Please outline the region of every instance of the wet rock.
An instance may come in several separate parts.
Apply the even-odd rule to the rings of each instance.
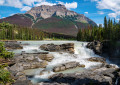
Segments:
[[[106,63],[106,59],[101,57],[92,57],[86,60],[93,62],[97,62]]]
[[[85,67],[85,65],[84,64],[80,64],[79,67]]]
[[[74,53],[74,43],[68,43],[59,45],[51,44],[44,44],[40,46],[41,49],[46,51],[57,52],[55,51],[59,52],[61,51],[65,52]]]
[[[13,59],[8,59],[0,58],[0,66],[4,65],[13,66],[15,64],[15,60]]]
[[[47,68],[45,67],[49,64],[48,63],[47,61],[42,61],[41,64],[41,68]]]
[[[54,56],[51,54],[41,54],[40,53],[39,58],[43,60],[49,61],[49,62],[53,60]]]
[[[102,48],[103,46],[101,42],[97,41],[93,41],[93,42],[88,43],[86,47],[93,50],[96,54],[101,54],[102,52]]]
[[[21,63],[16,63],[16,64],[10,67],[11,72],[12,71],[16,71],[19,72],[24,70],[24,69]]]
[[[41,68],[45,68],[48,64],[48,62],[46,61],[43,61],[39,62],[21,62],[17,63],[14,65],[10,67],[10,70],[19,72],[22,71],[29,69]]]
[[[20,43],[16,42],[5,42],[5,48],[10,49],[23,49],[23,47]]]
[[[16,82],[11,85],[34,85],[30,82],[32,81],[26,80],[24,81],[18,80]]]
[[[120,68],[116,65],[110,64],[108,64],[103,65],[107,68]]]
[[[28,56],[24,56],[25,60],[31,61],[35,60],[35,57],[32,55],[26,55]]]
[[[23,81],[27,80],[27,78],[25,74],[26,73],[20,72],[19,71],[16,75],[17,80]]]
[[[44,54],[49,54],[49,52],[39,52],[35,53],[24,53],[28,55],[28,54],[33,55],[37,54],[35,55]]]
[[[64,70],[73,68],[80,67],[85,67],[85,65],[81,65],[77,62],[70,62],[68,63],[62,64],[53,68],[53,71],[56,72],[64,71]]]
[[[40,68],[44,68],[48,65],[47,61],[42,61],[40,62],[33,62],[27,63],[29,62],[25,63],[21,63],[24,65],[22,65],[24,69],[24,70],[31,69]]]

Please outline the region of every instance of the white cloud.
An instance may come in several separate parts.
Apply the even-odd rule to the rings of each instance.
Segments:
[[[99,9],[107,9],[113,11],[113,13],[109,13],[108,16],[111,17],[116,17],[120,15],[120,13],[118,13],[120,10],[120,0],[90,0],[92,1],[96,1],[97,2],[97,6],[95,6]]]
[[[108,16],[114,18],[118,17],[117,16],[117,14],[115,13],[109,13]]]
[[[34,5],[36,6],[47,5],[51,6],[56,5],[56,3],[52,3],[46,2],[42,2]]]
[[[86,14],[88,14],[88,12],[83,12]]]
[[[0,5],[3,5],[5,1],[4,0],[0,0]]]
[[[77,8],[77,2],[72,2],[74,3],[66,3],[64,4],[67,9],[69,9],[73,8],[73,9]]]
[[[28,11],[32,8],[28,6],[24,6],[21,10],[22,11]]]
[[[22,8],[23,6],[23,4],[19,1],[21,0],[5,0],[5,4],[3,5],[8,6],[9,6],[17,8]]]
[[[56,1],[60,4],[65,5],[66,8],[69,9],[73,9],[77,8],[77,2],[67,3],[68,2],[65,3],[60,1]]]
[[[98,11],[98,14],[103,15],[105,13],[102,11]]]
[[[45,0],[22,0],[22,4],[23,3],[29,6],[35,5],[33,4],[36,2],[38,2],[36,3],[41,2]]]
[[[59,1],[56,1],[56,3],[48,2],[45,0],[0,0],[0,6],[8,6],[18,8],[22,11],[27,11],[31,9],[32,7],[36,6],[47,5],[52,6],[57,4],[60,3],[63,5],[66,5],[64,6],[68,9],[74,8],[73,9],[77,8],[77,2],[67,3],[68,2],[64,3]]]

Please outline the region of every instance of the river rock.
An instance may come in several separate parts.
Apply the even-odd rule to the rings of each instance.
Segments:
[[[86,60],[93,62],[97,62],[106,63],[106,59],[101,57],[92,57]]]
[[[20,43],[16,42],[5,42],[5,48],[10,49],[23,49],[23,47]]]
[[[23,81],[27,80],[27,78],[25,74],[26,73],[20,72],[17,73],[15,78],[17,78],[17,80]]]
[[[64,84],[73,85],[114,85],[116,81],[117,78],[118,80],[118,76],[119,77],[117,72],[119,72],[115,70],[117,69],[111,68],[101,67],[103,68],[99,68],[95,70],[87,70],[83,72],[70,74],[61,74],[63,73],[56,74],[50,77],[51,82],[48,84],[48,81],[47,84],[48,85],[52,85],[53,82],[53,85],[55,81],[57,84],[55,85],[58,85],[62,83]],[[44,83],[43,85],[45,85]]]
[[[40,68],[44,68],[48,65],[47,61],[42,61],[40,62],[30,62],[22,63],[22,65],[24,69],[24,70],[31,69]]]
[[[15,64],[15,60],[13,59],[8,59],[0,58],[0,66],[4,65],[13,66]]]
[[[62,64],[53,68],[53,71],[56,72],[64,71],[64,70],[73,68],[80,67],[85,67],[85,65],[81,65],[77,62],[67,62],[69,63]]]
[[[74,53],[74,43],[68,43],[59,45],[51,44],[44,44],[40,46],[41,49],[46,51],[57,52],[63,51],[64,52]]]
[[[86,47],[93,50],[96,54],[101,54],[102,52],[102,48],[103,46],[101,42],[97,41],[92,41],[94,42],[89,42]]]
[[[43,60],[49,61],[49,62],[53,60],[54,56],[51,54],[41,54],[40,53],[39,58]]]

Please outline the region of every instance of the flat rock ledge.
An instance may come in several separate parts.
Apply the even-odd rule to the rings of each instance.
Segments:
[[[45,60],[49,62],[51,62],[54,58],[55,57],[51,54],[40,54],[39,57],[40,59]]]
[[[49,62],[54,58],[53,55],[44,53],[42,54],[38,54],[40,53],[36,54],[26,54],[18,55],[15,57],[14,58],[14,64],[10,65],[12,66],[7,67],[8,71],[10,71],[11,75],[15,81],[16,82],[12,84],[15,85],[33,85],[31,82],[31,80],[30,82],[24,72],[24,70],[32,69],[39,68],[46,68],[47,64],[48,66],[48,62]]]
[[[46,51],[55,52],[63,52],[74,53],[74,43],[68,43],[59,45],[51,44],[53,43],[49,44],[44,44],[40,46],[41,49]]]
[[[80,67],[85,67],[85,65],[80,64],[77,62],[67,62],[69,63],[62,64],[53,68],[53,72],[58,72],[62,71],[73,68]]]
[[[92,58],[88,58],[87,60],[93,62],[95,62],[106,63],[106,59],[101,57],[90,57]]]

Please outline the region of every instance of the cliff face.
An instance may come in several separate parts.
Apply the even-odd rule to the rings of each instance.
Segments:
[[[35,19],[41,17],[45,19],[53,16],[61,16],[59,17],[72,16],[76,15],[78,14],[72,11],[67,10],[65,6],[63,5],[58,4],[58,5],[51,6],[45,5],[40,6],[32,8],[30,11],[26,12],[26,14],[29,14],[33,16],[34,18]]]
[[[96,23],[91,20],[82,14],[79,14],[73,11],[67,10],[65,6],[60,4],[56,5],[50,6],[47,5],[44,5],[32,8],[30,11],[26,12],[26,14],[28,14],[34,17],[35,20],[39,18],[43,18],[44,19],[49,18],[55,16],[57,16],[63,18],[70,16],[68,17],[74,17],[74,21],[85,23],[91,24],[95,26],[96,26]]]

